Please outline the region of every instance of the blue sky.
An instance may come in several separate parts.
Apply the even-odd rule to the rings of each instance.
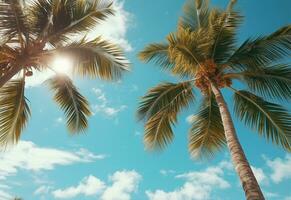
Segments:
[[[243,193],[229,159],[229,155],[227,149],[217,154],[215,158],[209,161],[195,161],[190,158],[187,148],[187,134],[189,126],[186,119],[190,115],[194,113],[194,108],[184,111],[179,117],[179,125],[175,127],[175,141],[164,151],[155,153],[145,152],[142,139],[143,125],[135,120],[135,112],[139,98],[151,87],[162,81],[176,81],[173,77],[161,71],[152,64],[143,64],[137,60],[136,55],[146,44],[163,40],[167,34],[175,29],[184,0],[127,0],[116,1],[117,15],[93,33],[102,33],[106,37],[119,43],[127,52],[127,56],[132,63],[132,72],[125,74],[121,82],[111,83],[95,80],[85,80],[75,79],[77,86],[90,101],[94,115],[90,119],[90,128],[84,135],[70,136],[67,132],[62,114],[52,100],[52,95],[46,86],[40,83],[48,74],[31,81],[26,91],[26,95],[30,102],[32,113],[29,125],[23,134],[20,143],[14,148],[4,153],[0,153],[0,200],[4,200],[12,196],[20,196],[28,200],[45,200],[57,199],[88,200],[94,199],[109,200],[195,200],[244,199]],[[291,156],[261,138],[257,134],[246,128],[239,121],[235,120],[237,130],[241,143],[259,181],[267,199],[290,200],[291,196],[290,186],[291,176]],[[257,36],[270,33],[280,27],[291,23],[291,0],[261,0],[253,1],[239,0],[237,8],[245,15],[245,21],[240,30],[239,38],[240,42],[251,36]],[[227,4],[228,0],[211,0],[213,5],[223,7]],[[232,104],[231,96],[225,91],[225,96],[231,108]],[[193,197],[187,199],[187,194]]]

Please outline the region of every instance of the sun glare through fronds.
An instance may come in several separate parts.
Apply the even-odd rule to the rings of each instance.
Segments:
[[[53,60],[52,65],[53,66],[51,66],[54,71],[61,74],[65,74],[68,75],[72,73],[73,65],[73,60],[71,58],[67,57],[59,57],[61,56],[57,57]]]

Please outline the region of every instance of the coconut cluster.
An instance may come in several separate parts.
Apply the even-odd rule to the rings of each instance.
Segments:
[[[223,77],[223,75],[218,69],[216,63],[212,60],[206,60],[199,69],[196,73],[195,80],[195,86],[200,89],[203,94],[208,94],[208,90],[209,91],[211,86],[211,82],[215,84],[219,88],[223,88],[231,85],[232,83],[231,79]]]

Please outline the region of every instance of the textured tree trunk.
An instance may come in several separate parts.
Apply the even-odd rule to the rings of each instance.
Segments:
[[[231,156],[234,167],[240,179],[247,200],[263,200],[265,199],[258,183],[254,175],[246,157],[238,139],[235,130],[231,117],[229,110],[220,90],[212,83],[212,90],[214,94],[219,107],[225,132],[225,135],[227,143]]]
[[[13,68],[6,73],[6,74],[1,77],[0,78],[0,88],[4,87],[2,86],[4,85],[15,75],[21,70],[21,67],[15,67]]]

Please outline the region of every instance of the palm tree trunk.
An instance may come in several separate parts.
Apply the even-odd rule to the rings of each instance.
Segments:
[[[0,78],[0,88],[4,87],[2,86],[4,85],[15,75],[21,70],[21,67],[14,67],[2,76]]]
[[[231,116],[226,103],[223,97],[221,92],[216,85],[212,84],[211,86],[217,102],[219,107],[225,132],[226,141],[230,152],[233,164],[237,173],[239,177],[243,188],[245,192],[246,200],[263,200],[265,199],[258,183],[254,175],[247,159],[242,148],[237,136]]]

